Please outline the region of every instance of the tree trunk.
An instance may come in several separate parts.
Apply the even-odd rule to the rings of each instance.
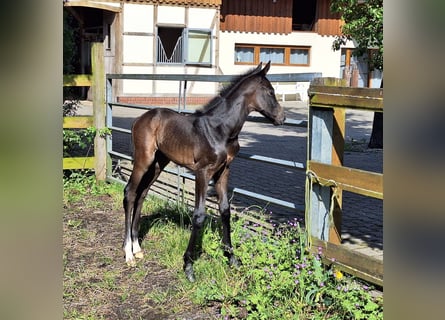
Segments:
[[[372,131],[370,139],[368,146],[368,148],[383,148],[383,112],[374,112],[374,116],[373,123]],[[380,88],[383,88],[383,79],[382,77]]]

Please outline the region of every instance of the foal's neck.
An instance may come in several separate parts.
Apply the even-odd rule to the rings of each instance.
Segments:
[[[241,131],[244,124],[249,114],[249,110],[247,105],[243,96],[237,96],[239,97],[234,97],[230,99],[226,99],[226,104],[225,108],[227,109],[224,126],[229,131],[229,135],[231,139],[235,139]]]

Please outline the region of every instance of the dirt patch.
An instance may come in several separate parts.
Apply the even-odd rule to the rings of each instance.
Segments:
[[[156,252],[145,251],[145,256],[134,269],[126,266],[122,247],[124,218],[122,210],[114,208],[113,199],[108,196],[85,196],[81,200],[65,205],[63,212],[63,241],[64,251],[63,255],[64,271],[63,291],[64,319],[208,319],[220,318],[218,306],[198,306],[179,294],[180,287],[177,275],[182,270],[174,271],[168,270],[156,261]]]

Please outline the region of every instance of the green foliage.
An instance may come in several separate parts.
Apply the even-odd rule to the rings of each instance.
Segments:
[[[105,138],[106,136],[111,134],[111,130],[108,128],[103,128],[98,130],[94,127],[90,127],[85,129],[63,129],[63,157],[72,157],[79,153],[83,156],[88,156],[93,153],[94,145],[94,139],[97,132],[101,138]]]
[[[93,144],[96,133],[96,128],[91,127],[84,129],[63,129],[63,156],[68,157],[73,156],[73,153],[77,150],[85,150],[86,148],[85,156],[89,155],[93,148]]]
[[[82,199],[87,195],[112,195],[118,199],[122,192],[122,185],[110,184],[106,182],[97,182],[93,170],[77,170],[70,172],[63,177],[63,196],[64,202],[73,202]],[[67,224],[75,228],[79,222],[76,221],[71,221]]]
[[[352,0],[332,0],[331,5],[331,11],[340,14],[345,23],[342,27],[342,35],[335,38],[333,45],[333,50],[339,50],[341,45],[345,44],[347,40],[355,40],[357,48],[354,52],[355,55],[360,56],[367,53],[368,48],[377,48],[376,53],[368,57],[369,61],[370,69],[376,69],[383,70],[383,0],[368,0],[364,1]]]
[[[268,234],[267,230],[259,224],[252,224],[242,218],[233,222],[232,238],[237,256],[241,262],[241,267],[234,269],[229,267],[223,253],[218,223],[211,220],[204,230],[201,255],[194,265],[197,282],[192,284],[187,281],[182,272],[182,256],[190,233],[174,231],[178,226],[172,223],[156,224],[150,233],[154,232],[156,241],[146,243],[151,247],[162,244],[159,249],[161,260],[164,255],[168,255],[167,261],[177,261],[168,265],[177,269],[180,275],[185,294],[192,297],[196,303],[203,305],[221,303],[221,314],[227,318],[250,319],[382,319],[383,302],[370,297],[369,288],[357,280],[345,276],[339,271],[322,264],[321,260],[322,250],[315,254],[309,253],[305,246],[306,241],[304,232],[297,221],[289,222],[287,226],[276,229],[273,235]]]

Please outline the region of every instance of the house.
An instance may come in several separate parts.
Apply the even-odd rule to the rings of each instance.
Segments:
[[[78,21],[81,30],[80,58],[84,73],[89,71],[89,48],[92,41],[103,41],[106,73],[159,74],[238,74],[261,62],[272,61],[271,73],[287,73],[320,72],[327,77],[341,77],[346,67],[347,48],[354,48],[351,42],[343,51],[335,51],[331,49],[335,35],[340,34],[341,20],[329,10],[330,0],[168,0],[110,0],[96,1],[64,0],[64,6]],[[115,90],[120,101],[144,103],[160,103],[167,97],[177,97],[178,87],[167,81],[123,80],[115,84]],[[195,82],[187,87],[187,95],[198,103],[203,102],[218,89],[216,84],[210,88],[208,83]],[[367,69],[358,74],[364,85],[369,83]]]

